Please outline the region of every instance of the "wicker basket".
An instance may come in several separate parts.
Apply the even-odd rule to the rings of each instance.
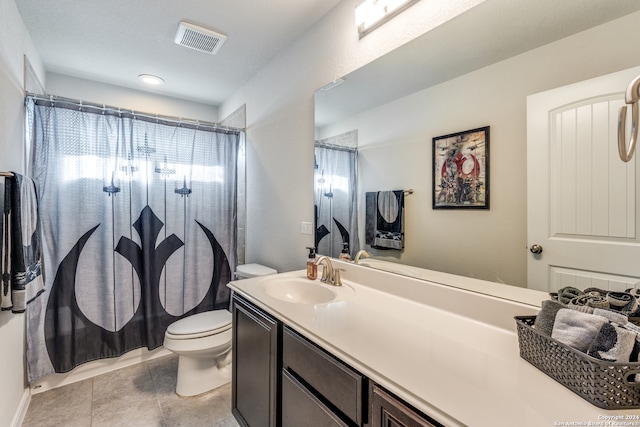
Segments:
[[[631,409],[640,408],[640,382],[636,382],[636,378],[640,381],[640,363],[608,362],[597,359],[557,341],[533,328],[536,316],[516,316],[520,356],[552,378],[594,405],[604,409]]]

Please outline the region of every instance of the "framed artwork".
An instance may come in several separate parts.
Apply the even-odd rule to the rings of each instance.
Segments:
[[[489,209],[489,126],[433,138],[432,156],[433,172],[432,205],[434,209]]]

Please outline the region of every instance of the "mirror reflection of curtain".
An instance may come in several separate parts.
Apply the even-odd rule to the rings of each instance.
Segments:
[[[42,225],[46,291],[27,311],[27,361],[29,381],[53,372],[66,372],[87,361],[119,356],[133,349],[145,347],[151,350],[162,345],[166,326],[184,316],[229,306],[230,292],[226,286],[236,266],[237,224],[237,163],[240,132],[223,130],[208,126],[152,119],[107,109],[106,113],[92,107],[67,104],[62,100],[55,103],[29,97],[27,101],[28,137],[31,144],[31,174],[38,191]]]
[[[356,181],[357,169],[357,150],[354,148],[339,146],[316,141],[315,152],[314,199],[315,209],[315,243],[318,254],[338,257],[343,247],[343,243],[347,243],[352,258],[360,248],[357,223]]]

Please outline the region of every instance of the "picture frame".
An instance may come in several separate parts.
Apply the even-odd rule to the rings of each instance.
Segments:
[[[488,210],[490,206],[489,175],[489,158],[490,126],[473,129],[432,138],[432,205],[433,209],[483,209]]]

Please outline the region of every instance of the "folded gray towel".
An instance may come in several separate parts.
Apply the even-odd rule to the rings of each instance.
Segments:
[[[640,362],[640,335],[636,335],[636,339],[634,345],[634,347],[630,356],[630,362]],[[640,383],[640,374],[636,374],[634,379],[632,379],[633,382]]]
[[[556,301],[552,300],[544,300],[541,305],[541,309],[536,318],[534,322],[534,327],[542,333],[548,336],[551,336],[557,312],[565,307],[560,303]]]
[[[601,328],[588,350],[587,354],[598,359],[614,362],[629,362],[636,340],[636,334],[628,330],[611,323],[605,323]]]
[[[578,301],[581,297],[577,297],[573,299],[566,305],[565,309],[566,308],[569,308],[574,310],[579,311],[584,313],[593,314],[594,310],[594,308],[590,306],[586,305],[582,305],[582,302]]]
[[[603,309],[595,308],[593,314],[602,316],[606,318],[611,322],[618,324],[622,326],[626,325],[628,322],[628,317],[620,313],[607,309]]]
[[[604,324],[608,323],[608,319],[604,317],[596,315],[584,313],[575,310],[564,308],[557,312],[551,336],[555,339],[580,351],[586,352],[594,340],[600,329]]]

